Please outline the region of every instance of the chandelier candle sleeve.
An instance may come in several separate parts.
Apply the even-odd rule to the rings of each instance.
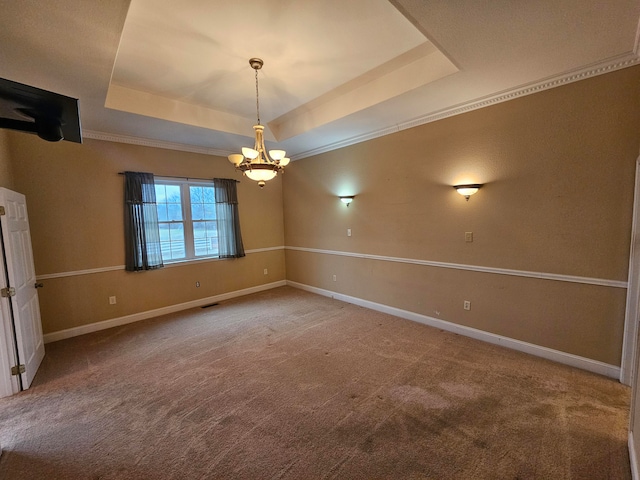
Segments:
[[[278,173],[283,173],[285,166],[289,164],[290,159],[286,157],[286,152],[283,150],[274,149],[267,152],[264,142],[264,127],[260,122],[259,100],[258,77],[258,70],[262,68],[263,64],[262,60],[258,58],[253,58],[248,61],[255,71],[256,93],[257,124],[253,126],[255,137],[254,148],[242,147],[242,154],[232,154],[227,157],[234,167],[252,180],[257,181],[260,188],[264,187],[265,182],[275,178]]]

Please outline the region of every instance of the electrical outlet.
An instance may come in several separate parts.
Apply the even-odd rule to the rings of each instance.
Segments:
[[[337,280],[337,276],[334,274],[332,278],[335,283]]]
[[[471,302],[469,301],[464,301],[464,302],[463,306],[464,310],[470,310],[471,306]]]
[[[116,296],[110,296],[109,299],[109,304],[112,305],[116,304],[117,303],[116,298]]]
[[[349,227],[347,230],[347,236],[350,237],[352,236],[351,230]]]
[[[200,282],[198,281],[196,281],[195,285],[196,287],[200,287]]]
[[[465,242],[473,242],[473,232],[465,232]]]
[[[266,268],[264,268],[263,273],[264,271],[264,275],[268,275],[268,269]]]

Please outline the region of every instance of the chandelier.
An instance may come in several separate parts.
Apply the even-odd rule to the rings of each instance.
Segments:
[[[249,63],[255,71],[256,95],[257,124],[253,126],[255,134],[255,141],[254,148],[242,147],[242,154],[233,154],[228,156],[229,161],[234,164],[235,168],[252,180],[257,181],[260,188],[264,187],[266,181],[273,179],[279,173],[284,172],[284,167],[289,164],[290,159],[285,156],[286,152],[283,150],[271,150],[267,153],[264,142],[264,127],[260,122],[258,79],[258,71],[263,67],[263,60],[259,58],[250,58]]]

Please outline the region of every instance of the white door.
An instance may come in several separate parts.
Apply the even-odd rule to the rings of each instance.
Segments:
[[[0,302],[0,398],[12,395],[20,391],[20,385],[19,378],[10,374],[12,367],[17,364],[16,358],[15,339],[10,309],[10,302],[3,298]],[[6,274],[4,270],[4,256],[2,246],[0,243],[0,288],[7,288],[7,283]]]
[[[22,388],[28,389],[44,356],[44,345],[37,290],[35,273],[25,196],[0,187],[0,205],[4,206],[5,212],[0,218],[9,287],[15,288],[15,295],[9,297],[11,312],[13,316],[19,362],[25,366],[25,372],[21,374]]]

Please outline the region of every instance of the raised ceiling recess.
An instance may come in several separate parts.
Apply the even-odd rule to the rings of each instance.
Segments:
[[[378,104],[455,72],[457,68],[441,53],[387,0],[344,0],[248,1],[242,3],[243,8],[230,8],[227,0],[177,2],[164,0],[133,0],[126,19],[105,106],[110,108],[233,134],[246,135],[254,122],[255,100],[251,95],[254,79],[246,67],[247,57],[261,57],[266,63],[260,73],[261,114],[267,126],[265,138],[278,141],[296,136]]]

